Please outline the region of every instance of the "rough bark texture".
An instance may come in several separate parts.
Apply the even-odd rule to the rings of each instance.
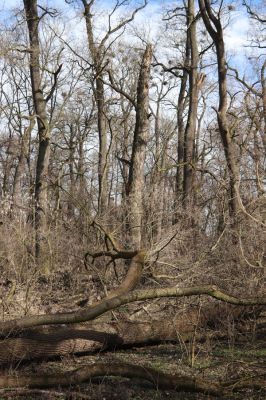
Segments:
[[[262,133],[262,140],[265,152],[266,152],[266,60],[263,64],[261,71],[261,76],[262,94],[263,110],[264,122],[264,129]]]
[[[163,320],[145,321],[114,321],[104,322],[98,321],[77,325],[72,328],[60,327],[49,327],[39,328],[23,331],[19,337],[10,337],[0,341],[0,366],[8,365],[27,360],[43,360],[56,357],[62,357],[71,354],[78,354],[88,352],[102,351],[106,349],[142,345],[146,345],[169,341],[179,343],[188,341],[197,336],[197,340],[210,338],[222,338],[226,336],[220,332],[222,324],[226,322],[228,317],[233,321],[236,332],[253,332],[253,327],[245,324],[251,317],[255,317],[261,310],[256,313],[252,310],[246,310],[219,305],[211,305],[199,310],[195,309],[180,313],[176,317]],[[265,326],[257,326],[259,336],[265,334]]]
[[[104,348],[113,348],[117,345],[121,345],[123,341],[117,334],[107,333],[88,329],[63,328],[58,328],[50,331],[44,330],[33,330],[23,332],[21,336],[17,338],[11,338],[0,341],[0,366],[5,364],[10,365],[16,362],[20,362],[28,360],[37,359],[46,360],[57,356],[61,357],[67,355],[81,353],[88,351],[100,350]]]
[[[150,230],[149,235],[155,243],[161,239],[163,215],[164,187],[165,183],[162,172],[164,170],[166,163],[166,147],[167,149],[169,139],[166,137],[164,143],[162,143],[162,132],[161,109],[160,107],[162,98],[164,97],[164,93],[163,89],[164,85],[161,86],[156,103],[156,108],[154,113],[154,118],[155,154],[155,160],[153,168],[150,179],[150,183],[153,188],[149,194],[149,204],[145,206],[147,207],[148,217],[147,224]]]
[[[149,83],[152,54],[152,46],[148,44],[143,55],[142,62],[139,75],[137,91],[136,118],[132,152],[127,189],[128,203],[128,212],[129,230],[131,247],[138,249],[141,249],[141,232],[143,208],[142,199],[144,184],[144,168],[146,149],[148,138],[149,120]]]
[[[225,48],[223,34],[223,30],[220,17],[215,16],[210,5],[209,0],[199,0],[199,5],[204,24],[207,30],[214,42],[217,56],[218,72],[219,94],[219,107],[217,113],[217,117],[220,134],[222,141],[226,160],[229,174],[229,189],[230,193],[228,202],[229,206],[229,212],[232,218],[235,217],[239,209],[238,194],[239,180],[239,176],[236,145],[233,140],[227,118],[227,111],[228,107],[227,100],[227,71],[225,55]]]
[[[36,255],[38,264],[42,266],[45,271],[48,267],[46,264],[47,250],[47,182],[50,151],[50,132],[46,109],[46,103],[43,92],[41,77],[40,54],[40,47],[38,30],[39,20],[36,0],[24,0],[24,6],[28,28],[30,47],[30,73],[33,99],[38,128],[39,144],[36,169],[35,188],[35,218],[36,240]]]

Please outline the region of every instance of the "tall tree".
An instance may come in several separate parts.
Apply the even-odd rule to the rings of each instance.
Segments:
[[[239,204],[238,200],[239,192],[239,174],[237,158],[237,149],[233,137],[233,133],[230,129],[227,114],[228,107],[227,96],[227,68],[226,64],[224,39],[220,11],[215,15],[210,3],[209,0],[199,0],[199,6],[204,24],[214,43],[216,50],[218,70],[219,96],[219,107],[217,111],[217,117],[219,129],[229,174],[229,197],[228,199],[229,211],[231,218],[235,217],[239,209]]]
[[[42,267],[42,272],[49,272],[48,258],[47,215],[48,206],[47,202],[48,188],[48,172],[50,153],[50,144],[51,132],[46,103],[51,99],[57,84],[57,77],[63,65],[60,65],[54,75],[54,83],[48,95],[45,97],[43,90],[41,59],[41,48],[39,34],[39,25],[40,21],[44,15],[49,14],[49,10],[42,8],[43,12],[41,16],[38,15],[37,0],[24,0],[24,9],[28,28],[30,53],[30,74],[32,93],[35,115],[37,120],[37,124],[39,143],[36,167],[35,188],[35,218],[34,218],[36,237],[35,247],[37,264]]]
[[[136,119],[129,172],[129,176],[127,188],[128,203],[130,240],[132,245],[136,248],[141,248],[141,234],[143,207],[142,200],[144,185],[144,165],[148,138],[149,120],[149,86],[150,72],[152,57],[152,46],[148,44],[143,55],[142,61],[140,69],[137,90],[136,113]]]
[[[199,73],[198,70],[199,57],[197,41],[196,22],[194,0],[188,0],[187,11],[187,43],[190,55],[190,59],[189,66],[184,66],[189,68],[189,106],[187,122],[184,135],[185,136],[184,143],[184,168],[183,191],[183,197],[185,206],[192,200],[194,183],[195,169],[195,161],[196,163],[195,151],[196,125],[197,121],[198,99],[199,91],[204,79],[204,75]]]
[[[36,256],[38,260],[43,262],[44,255],[47,245],[47,181],[49,161],[50,151],[50,139],[51,135],[46,107],[46,101],[43,93],[40,60],[40,42],[38,29],[40,20],[38,13],[36,0],[24,0],[24,8],[28,27],[30,50],[30,73],[32,89],[32,93],[37,122],[39,142],[38,156],[37,159],[35,185],[35,216],[36,242]]]
[[[111,24],[111,18],[118,8],[125,4],[127,2],[116,2],[113,9],[108,16],[109,24],[108,29],[99,43],[95,40],[92,9],[95,1],[93,0],[81,0],[84,8],[84,13],[86,24],[88,43],[89,48],[92,61],[92,65],[94,72],[94,80],[95,84],[94,89],[94,94],[97,106],[97,119],[98,125],[99,147],[98,174],[99,193],[98,200],[98,210],[99,214],[103,214],[106,211],[108,202],[108,185],[107,181],[108,169],[108,142],[107,131],[106,108],[106,103],[105,99],[103,78],[108,61],[106,58],[106,52],[110,45],[108,42],[109,38],[114,34],[123,30],[126,25],[133,20],[137,12],[146,6],[147,0],[144,1],[142,5],[135,9],[129,17],[121,20],[117,25],[113,26]]]

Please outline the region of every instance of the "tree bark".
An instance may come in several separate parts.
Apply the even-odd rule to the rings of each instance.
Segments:
[[[143,55],[142,61],[139,74],[137,92],[136,115],[136,119],[133,142],[127,189],[128,205],[128,221],[130,241],[131,248],[139,249],[142,247],[141,242],[141,235],[143,208],[142,200],[144,184],[144,167],[149,126],[149,82],[152,57],[152,46],[148,44]]]
[[[47,375],[22,375],[13,377],[11,376],[0,375],[0,388],[15,388],[19,387],[38,388],[46,388],[58,386],[68,387],[68,386],[85,382],[95,377],[117,376],[131,378],[138,378],[146,380],[150,382],[158,389],[173,389],[178,391],[191,392],[199,392],[207,394],[220,395],[222,390],[221,386],[210,381],[183,375],[182,376],[166,374],[145,366],[137,366],[132,364],[122,363],[113,363],[111,364],[97,363],[96,364],[85,366],[73,371],[59,374]]]
[[[49,267],[47,263],[47,253],[48,249],[47,242],[47,185],[48,171],[50,152],[50,139],[51,135],[46,108],[46,103],[43,92],[41,77],[40,54],[40,45],[38,29],[39,20],[36,0],[24,0],[24,6],[28,28],[30,47],[30,72],[34,109],[36,114],[38,130],[39,144],[36,169],[35,188],[35,220],[36,242],[36,256],[38,264],[45,270]]]
[[[95,81],[94,94],[97,106],[97,120],[99,144],[98,173],[98,183],[99,187],[98,202],[98,211],[100,215],[106,213],[108,202],[108,185],[107,181],[108,161],[107,130],[107,123],[105,115],[105,102],[103,76],[103,50],[102,46],[97,46],[94,39],[91,8],[94,2],[94,1],[87,2],[86,0],[82,0],[86,25],[88,43],[94,69]]]
[[[106,322],[94,321],[68,328],[64,327],[50,327],[36,328],[24,331],[17,337],[6,338],[0,341],[0,366],[9,365],[28,360],[46,360],[57,357],[61,357],[72,354],[77,354],[114,349],[125,347],[150,345],[169,341],[178,343],[189,341],[195,337],[199,340],[223,338],[227,336],[223,331],[223,323],[227,322],[229,317],[233,322],[236,333],[254,333],[253,320],[261,310],[255,313],[254,309],[245,311],[240,307],[231,307],[213,304],[204,307],[200,310],[194,309],[179,313],[174,318],[146,321],[110,321]],[[260,335],[265,333],[265,328],[258,325],[256,330]],[[253,317],[252,321],[247,327],[245,323]]]
[[[211,380],[188,376],[183,374],[179,375],[167,374],[146,366],[139,366],[127,363],[103,363],[99,362],[92,365],[83,366],[78,369],[67,372],[47,375],[43,374],[8,376],[10,375],[0,375],[0,389],[7,388],[9,389],[26,387],[30,389],[39,388],[47,388],[59,386],[66,387],[83,383],[89,381],[93,378],[98,377],[114,376],[125,377],[130,379],[135,378],[147,380],[157,389],[168,389],[180,392],[201,393],[220,397],[245,388],[255,388],[260,389],[265,388],[265,374],[258,377],[248,377],[236,380],[227,381],[219,383],[215,383]]]
[[[239,298],[222,291],[215,285],[204,285],[202,286],[198,286],[183,288],[169,287],[158,289],[137,290],[116,296],[112,297],[106,298],[95,304],[87,307],[81,310],[67,313],[48,314],[33,316],[28,316],[0,323],[0,336],[6,336],[13,332],[17,332],[23,329],[44,325],[67,324],[78,323],[92,320],[111,310],[118,308],[123,305],[142,300],[149,300],[157,298],[176,297],[186,297],[202,295],[206,295],[229,304],[243,306],[262,305],[266,305],[266,296],[249,298]],[[134,275],[138,277],[138,273]]]
[[[195,149],[196,127],[197,118],[198,102],[199,91],[204,79],[204,75],[198,72],[198,66],[199,58],[197,42],[196,22],[194,6],[194,0],[188,0],[187,17],[187,40],[189,44],[190,55],[189,76],[189,104],[188,117],[184,135],[184,168],[183,191],[183,203],[186,208],[191,203],[193,204],[195,173],[196,169],[195,162],[196,164]]]
[[[213,12],[210,5],[209,0],[199,0],[199,5],[204,24],[208,32],[214,41],[217,56],[219,91],[219,107],[217,113],[217,117],[220,134],[223,146],[229,174],[229,193],[230,191],[228,202],[230,216],[233,221],[239,210],[239,203],[238,199],[239,193],[239,175],[236,145],[234,142],[229,126],[227,116],[227,111],[228,107],[227,100],[227,71],[225,55],[225,48],[223,34],[223,29],[221,23],[220,17],[216,17]]]
[[[186,95],[186,91],[188,76],[188,72],[187,68],[189,64],[189,49],[188,36],[187,34],[186,47],[186,57],[185,57],[183,73],[181,80],[179,93],[178,97],[177,114],[178,136],[178,140],[177,157],[178,155],[177,164],[178,162],[176,173],[176,203],[175,210],[178,206],[178,201],[181,196],[183,192],[183,175],[184,169],[183,165],[184,161],[184,142],[185,126],[184,121],[185,115],[184,117]],[[174,223],[177,222],[175,217]]]

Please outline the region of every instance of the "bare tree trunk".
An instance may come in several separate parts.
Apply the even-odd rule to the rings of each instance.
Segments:
[[[19,337],[10,337],[0,341],[0,365],[13,364],[23,360],[46,360],[58,356],[62,357],[66,355],[99,351],[104,349],[117,348],[124,346],[146,345],[170,341],[180,343],[180,339],[186,342],[192,339],[196,331],[197,339],[208,339],[209,334],[212,338],[222,338],[227,336],[224,331],[224,325],[228,318],[232,320],[234,324],[235,333],[252,333],[254,320],[260,313],[258,308],[257,316],[253,309],[236,308],[221,304],[213,305],[205,306],[202,310],[196,309],[183,311],[174,317],[170,314],[165,318],[157,320],[141,321],[101,321],[97,320],[81,324],[77,324],[73,327],[60,326],[41,327],[23,331]],[[263,335],[265,331],[265,323],[256,325],[256,333]],[[217,331],[218,327],[223,329]]]
[[[163,198],[161,190],[162,186],[161,173],[159,169],[164,161],[161,159],[160,148],[160,118],[161,120],[160,111],[160,96],[157,101],[156,107],[155,120],[155,127],[154,131],[155,137],[155,162],[154,169],[151,180],[151,189],[150,187],[151,195],[150,209],[151,217],[151,229],[152,239],[156,241],[160,239],[161,233],[162,217],[162,213],[163,203],[162,205]],[[160,94],[161,96],[162,89]]]
[[[130,241],[133,248],[141,248],[141,231],[143,208],[142,199],[144,184],[144,167],[149,125],[149,85],[150,71],[152,56],[152,46],[148,43],[143,56],[139,76],[137,91],[136,120],[133,143],[131,160],[129,172],[129,178],[127,187],[128,205],[128,214]]]
[[[261,76],[262,94],[263,109],[264,123],[264,130],[262,133],[262,140],[265,152],[266,152],[266,59],[261,69]]]
[[[128,181],[129,171],[129,164],[130,164],[129,160],[128,149],[129,145],[130,127],[130,122],[129,120],[130,114],[132,110],[132,103],[128,106],[125,105],[123,96],[121,94],[121,106],[123,117],[123,122],[122,129],[123,135],[122,148],[121,150],[122,158],[118,160],[120,161],[121,165],[120,170],[121,168],[121,173],[123,180],[122,194],[123,204],[126,200],[126,186]]]
[[[159,241],[161,237],[164,209],[164,195],[165,177],[162,171],[164,171],[166,167],[167,149],[169,142],[169,136],[164,138],[161,142],[161,136],[164,129],[162,124],[161,111],[161,102],[165,95],[163,89],[164,85],[162,85],[156,102],[156,109],[154,113],[153,112],[154,120],[155,153],[155,161],[153,167],[149,184],[149,204],[147,204],[148,216],[148,226],[152,242]]]
[[[187,66],[189,62],[189,53],[188,40],[186,46],[186,55],[184,68],[183,73],[181,80],[180,89],[178,99],[177,113],[178,135],[178,147],[177,151],[178,155],[178,163],[176,173],[176,201],[178,198],[182,194],[183,190],[183,173],[184,151],[184,135],[185,131],[184,118],[184,114],[186,95],[186,90],[188,75]]]
[[[9,186],[10,184],[9,179],[11,175],[11,171],[13,162],[12,147],[12,137],[10,136],[8,140],[8,144],[7,145],[5,158],[4,165],[4,172],[3,177],[2,192],[4,197],[9,195],[10,193]]]
[[[229,214],[233,220],[239,209],[238,195],[239,177],[236,146],[234,142],[228,125],[227,114],[228,105],[227,102],[227,70],[225,56],[225,50],[223,34],[223,30],[220,18],[215,16],[208,0],[199,0],[200,11],[206,28],[213,40],[216,48],[218,69],[219,93],[219,107],[217,113],[217,117],[219,129],[222,141],[229,174],[229,190],[230,192],[228,201],[229,209]]]
[[[24,0],[24,7],[26,16],[29,35],[30,47],[30,72],[34,107],[37,119],[39,141],[39,145],[36,169],[35,188],[35,219],[36,241],[36,254],[37,262],[42,264],[46,269],[45,263],[45,259],[47,248],[47,181],[49,161],[50,151],[50,132],[46,109],[46,102],[43,93],[41,80],[40,55],[40,47],[38,30],[39,20],[36,0]]]
[[[184,150],[184,169],[183,192],[183,198],[184,206],[186,207],[193,201],[195,172],[195,143],[198,102],[198,96],[200,87],[204,79],[204,75],[198,73],[198,64],[199,58],[196,34],[197,36],[194,4],[194,0],[188,0],[187,19],[187,40],[189,44],[190,54],[189,79],[189,106],[188,117],[185,131]]]
[[[98,210],[99,214],[103,214],[106,212],[108,201],[108,186],[107,179],[108,163],[107,156],[108,158],[107,133],[107,124],[105,114],[105,105],[104,86],[102,78],[103,72],[103,58],[102,49],[95,44],[92,22],[92,17],[91,8],[95,0],[88,2],[86,0],[82,0],[84,8],[84,13],[86,24],[87,35],[89,48],[95,72],[95,83],[94,94],[97,106],[97,119],[99,143],[98,175],[99,194],[98,197]]]
[[[73,124],[71,123],[69,127],[70,131],[69,144],[69,157],[68,161],[69,173],[69,181],[70,179],[69,187],[69,197],[67,206],[68,214],[70,218],[74,217],[74,206],[73,199],[75,191],[75,176],[74,172],[75,154],[74,128]]]
[[[107,146],[107,137],[106,120],[104,112],[104,106],[105,102],[104,97],[104,87],[103,83],[101,79],[97,78],[96,81],[96,96],[98,112],[98,121],[99,143],[99,154],[98,169],[99,191],[99,199],[98,208],[101,215],[105,212],[107,208],[108,198],[107,175],[107,155],[108,151]]]

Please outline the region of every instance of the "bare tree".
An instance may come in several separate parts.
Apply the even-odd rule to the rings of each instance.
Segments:
[[[230,127],[228,123],[227,112],[228,107],[227,98],[227,69],[225,55],[225,49],[220,11],[216,17],[209,1],[210,0],[199,0],[199,5],[203,21],[208,32],[212,38],[216,49],[218,70],[219,94],[219,107],[217,111],[217,117],[220,134],[222,141],[226,160],[229,174],[229,196],[228,200],[229,210],[232,219],[236,216],[239,209],[238,194],[239,196],[239,174],[237,156],[237,150]]]
[[[94,0],[82,0],[84,11],[89,49],[92,60],[92,65],[94,72],[95,85],[94,94],[97,106],[98,131],[99,141],[99,157],[98,172],[99,194],[98,210],[100,214],[104,214],[107,208],[108,200],[108,185],[107,181],[108,165],[108,142],[107,131],[106,108],[103,77],[108,61],[105,54],[110,47],[109,39],[116,33],[121,34],[125,28],[126,25],[133,20],[137,12],[146,6],[147,2],[146,0],[144,2],[140,7],[136,8],[129,18],[124,19],[116,25],[112,27],[111,20],[112,16],[125,2],[116,1],[113,9],[110,13],[108,17],[109,24],[108,29],[99,43],[95,40],[94,33],[92,7],[94,3]]]
[[[142,62],[140,69],[137,90],[136,115],[136,119],[129,172],[129,176],[127,188],[129,221],[130,239],[131,243],[134,248],[141,248],[142,217],[143,209],[142,200],[144,185],[144,167],[146,148],[148,139],[149,125],[149,82],[152,57],[152,46],[148,44],[143,55]]]
[[[43,92],[42,85],[40,59],[40,43],[38,30],[40,18],[38,15],[37,4],[37,0],[24,0],[24,6],[28,28],[30,47],[30,71],[32,90],[32,94],[37,121],[39,141],[39,146],[36,170],[35,193],[35,218],[36,240],[36,256],[40,263],[43,263],[45,256],[45,252],[47,236],[46,228],[47,218],[47,180],[50,151],[50,133],[48,117],[46,107],[46,103]]]
[[[188,67],[189,71],[189,104],[188,117],[185,131],[184,150],[184,169],[183,192],[184,205],[186,206],[192,199],[193,195],[194,179],[196,168],[196,157],[195,159],[196,152],[195,148],[197,115],[199,96],[199,90],[203,82],[205,75],[198,72],[198,68],[199,58],[197,42],[196,21],[194,6],[194,0],[188,0],[187,15],[187,39],[190,56],[190,62]]]

